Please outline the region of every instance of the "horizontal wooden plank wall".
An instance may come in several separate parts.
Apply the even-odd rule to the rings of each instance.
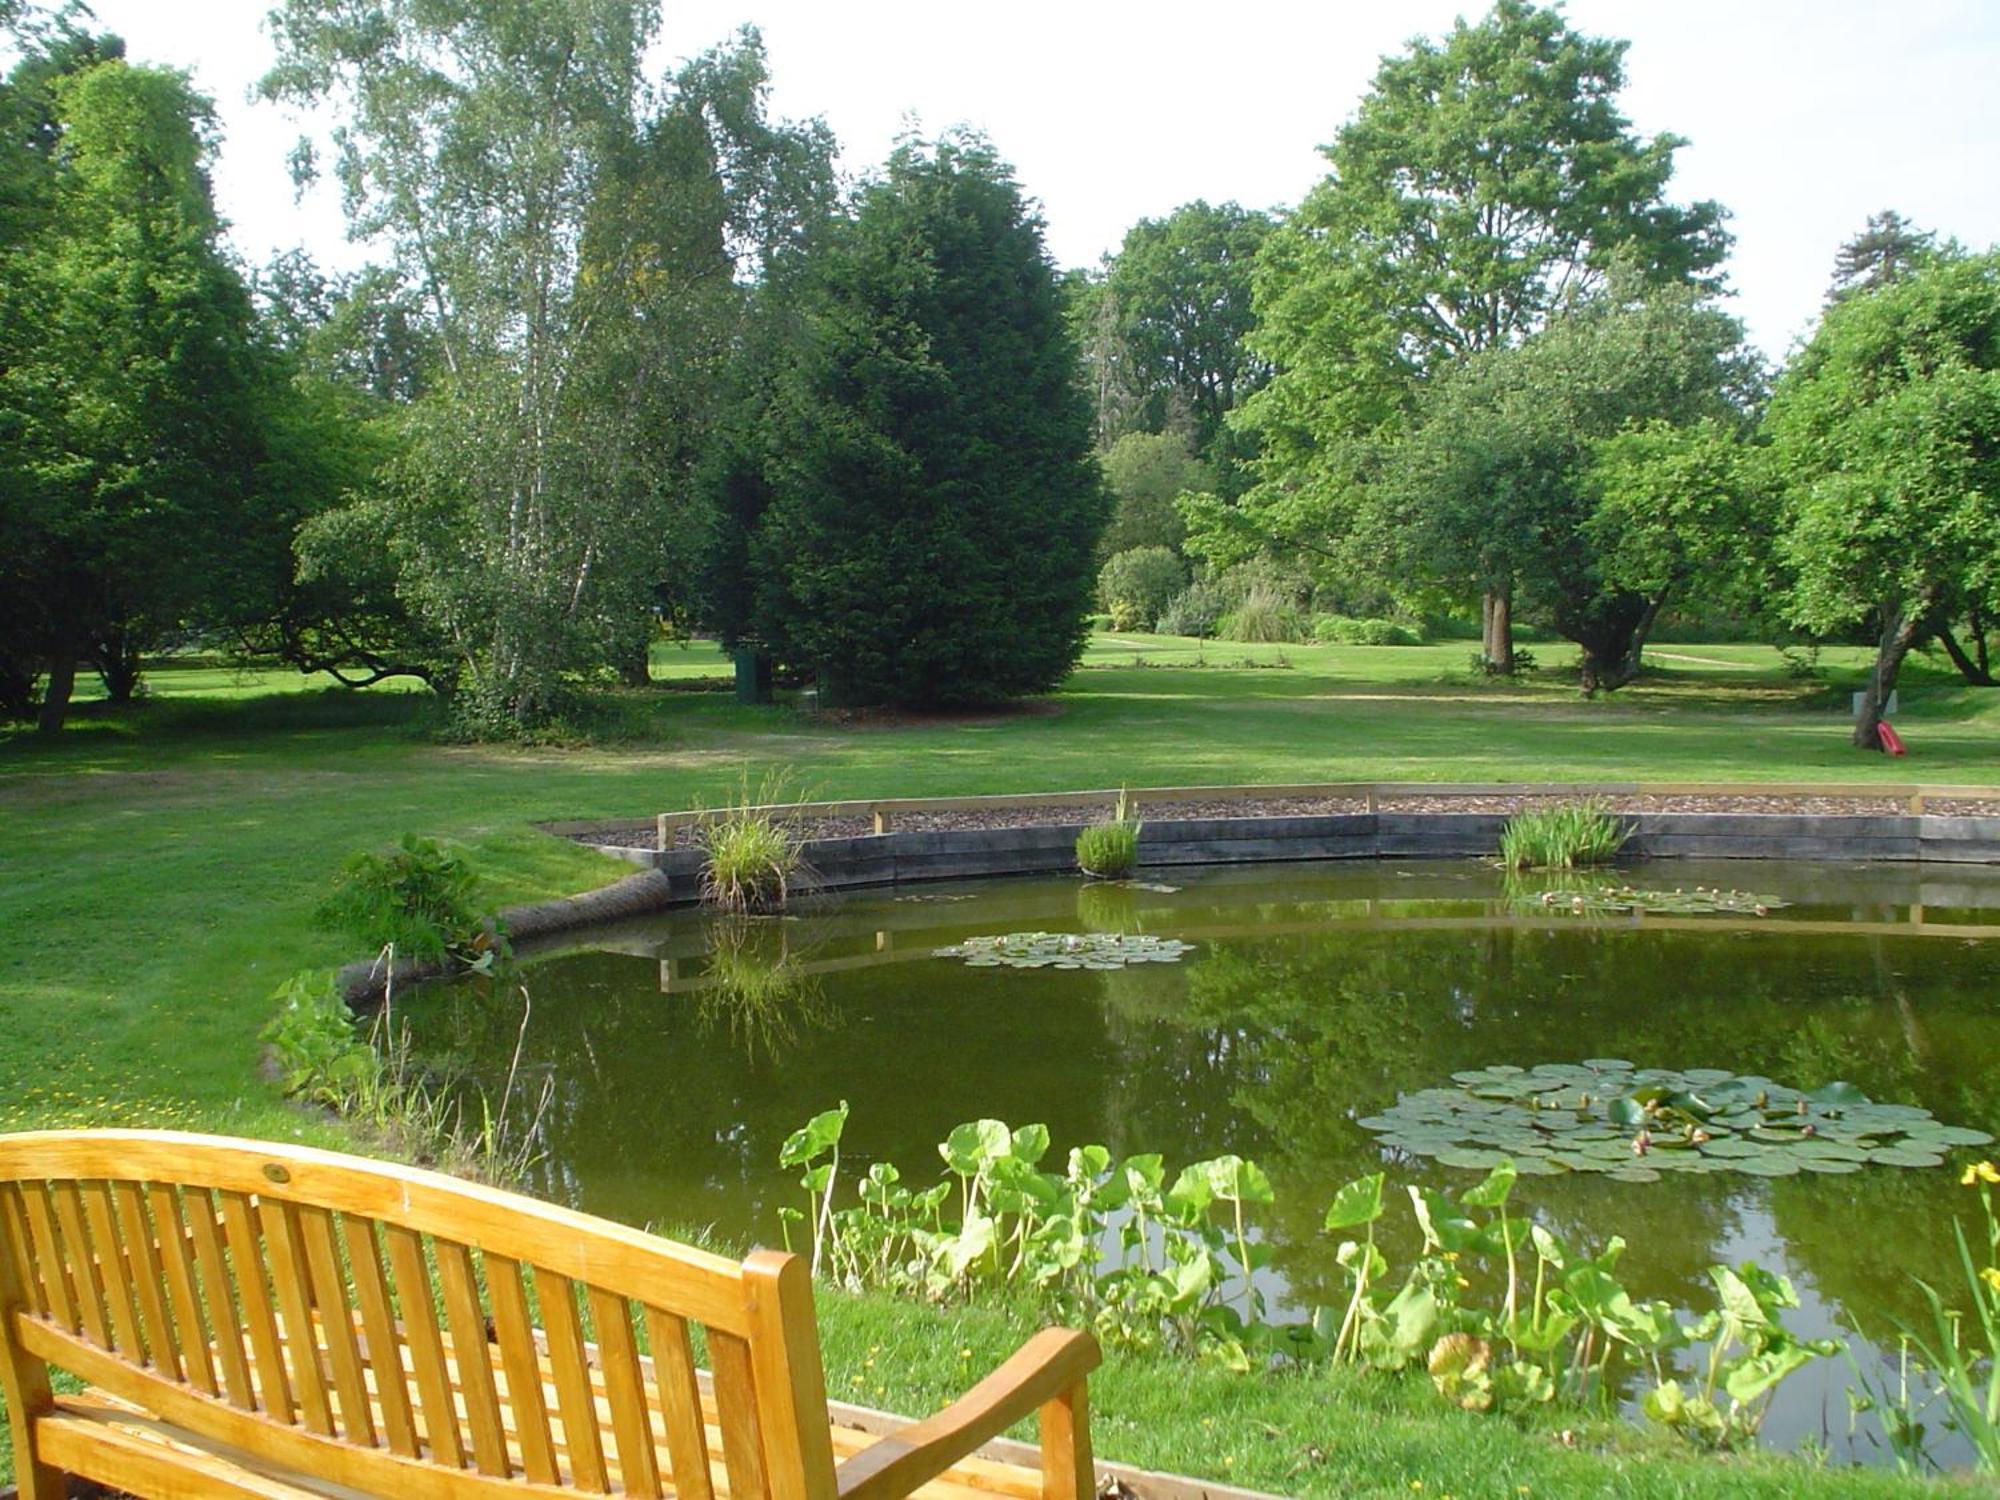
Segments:
[[[1537,798],[1582,797],[1686,797],[1691,798],[1808,797],[1832,800],[1896,800],[1912,815],[1923,813],[1929,801],[2000,800],[2000,786],[1892,783],[1734,782],[1544,782],[1433,783],[1420,782],[1350,782],[1209,786],[1179,786],[951,797],[854,800],[764,805],[744,810],[785,819],[869,818],[875,834],[891,831],[897,814],[914,813],[1110,808],[1122,794],[1137,812],[1147,804],[1249,802],[1271,800],[1354,800],[1373,813],[1381,801],[1417,797],[1448,799],[1505,796]],[[714,816],[716,810],[684,810],[660,813],[654,820],[659,849],[669,849],[674,832]],[[549,824],[548,831],[565,834],[587,833],[592,824]]]

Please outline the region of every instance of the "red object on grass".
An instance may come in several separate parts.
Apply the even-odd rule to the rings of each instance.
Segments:
[[[1899,757],[1906,754],[1906,747],[1900,737],[1888,722],[1880,721],[1877,726],[1880,745],[1882,750],[1889,755]]]

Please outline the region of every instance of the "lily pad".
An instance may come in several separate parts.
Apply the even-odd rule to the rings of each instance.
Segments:
[[[1072,934],[1032,932],[969,938],[959,944],[935,950],[935,956],[960,958],[970,967],[991,967],[1111,970],[1135,963],[1176,962],[1194,946],[1175,939],[1144,935],[1092,933]]]
[[[1523,1069],[1511,1063],[1453,1073],[1453,1086],[1418,1090],[1359,1122],[1389,1145],[1464,1170],[1489,1169],[1503,1157],[1550,1172],[1594,1173],[1626,1181],[1654,1181],[1660,1174],[1733,1172],[1762,1177],[1789,1176],[1804,1171],[1837,1176],[1870,1165],[1915,1168],[1940,1165],[1951,1147],[1986,1145],[1993,1138],[1984,1131],[1944,1124],[1916,1105],[1873,1102],[1852,1083],[1834,1082],[1806,1092],[1755,1074],[1737,1076],[1721,1069],[1641,1069],[1626,1059],[1604,1057]]]

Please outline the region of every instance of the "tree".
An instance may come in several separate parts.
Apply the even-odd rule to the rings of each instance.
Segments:
[[[2000,609],[2000,252],[1976,256],[1941,256],[1877,289],[1835,303],[1777,386],[1767,418],[1775,474],[1789,503],[1781,550],[1796,575],[1789,608],[1796,623],[1821,633],[1869,621],[1879,634],[1877,653],[1853,733],[1856,747],[1880,749],[1880,719],[1906,654],[1937,624],[1975,609],[1986,620]]]
[[[1406,421],[1422,385],[1464,359],[1520,342],[1569,299],[1599,287],[1620,258],[1652,285],[1707,284],[1728,249],[1717,204],[1672,205],[1665,196],[1680,138],[1664,134],[1642,141],[1618,109],[1625,43],[1574,33],[1558,10],[1500,0],[1478,24],[1459,23],[1440,43],[1417,38],[1404,55],[1385,60],[1360,108],[1325,151],[1332,170],[1269,242],[1258,260],[1255,347],[1277,370],[1237,420],[1260,444],[1255,483],[1236,516],[1207,515],[1211,533],[1235,528],[1279,545],[1335,553],[1355,523],[1356,488],[1374,467],[1376,440]],[[1511,664],[1511,579],[1498,575],[1473,581],[1485,600],[1487,655]]]
[[[1212,469],[1191,453],[1179,434],[1130,432],[1119,438],[1101,460],[1105,479],[1116,501],[1113,517],[1100,542],[1100,553],[1106,557],[1135,547],[1158,546],[1180,552],[1187,528],[1175,501],[1184,493],[1209,493],[1217,487]]]
[[[771,496],[749,549],[756,590],[756,635],[783,659],[818,672],[824,690],[841,701],[950,705],[1044,690],[1063,678],[1081,653],[1094,580],[1094,549],[1109,507],[1091,450],[1091,426],[1058,286],[1035,218],[1009,169],[982,138],[957,133],[933,143],[906,141],[893,154],[883,177],[866,185],[815,276],[809,347],[775,404],[768,480]]]
[[[1908,273],[1935,248],[1935,235],[1919,231],[1893,209],[1869,216],[1863,230],[1840,247],[1826,300],[1831,304],[1884,285]]]
[[[1253,325],[1251,277],[1258,250],[1272,227],[1271,216],[1229,202],[1217,207],[1197,199],[1162,219],[1144,219],[1129,230],[1102,283],[1124,351],[1123,372],[1137,399],[1137,418],[1147,429],[1183,431],[1190,448],[1219,471],[1232,471],[1244,438],[1225,429],[1225,416],[1267,379],[1270,369],[1246,339]]]
[[[1428,385],[1405,437],[1383,447],[1379,475],[1370,485],[1362,537],[1383,573],[1458,596],[1504,578],[1582,650],[1581,681],[1586,692],[1618,687],[1637,673],[1646,635],[1663,605],[1701,573],[1749,552],[1745,494],[1729,449],[1754,386],[1754,368],[1740,354],[1741,327],[1689,287],[1652,289],[1620,278],[1518,345],[1487,350],[1463,361]],[[1684,494],[1678,485],[1697,478],[1703,488]]]
[[[40,658],[48,678],[38,715],[44,732],[62,727],[79,662],[96,661],[114,698],[131,695],[141,654],[169,630],[226,616],[254,586],[272,529],[259,494],[269,397],[281,379],[257,341],[247,289],[222,252],[205,168],[212,149],[211,109],[179,73],[91,59],[114,52],[90,43],[80,70],[44,76],[49,125],[42,156],[45,184],[33,222],[7,243],[0,280],[0,420],[10,431],[4,537],[14,643],[0,655]]]
[[[554,714],[575,675],[611,666],[638,682],[659,620],[693,598],[705,518],[695,478],[741,329],[742,278],[800,234],[799,202],[830,191],[830,141],[822,127],[774,127],[762,113],[768,75],[755,32],[696,60],[657,98],[640,73],[659,18],[652,0],[533,0],[507,7],[448,7],[394,0],[357,28],[341,0],[288,0],[272,20],[280,51],[265,92],[301,104],[336,102],[345,113],[336,160],[357,236],[389,239],[399,282],[419,292],[437,359],[420,394],[399,409],[400,453],[383,471],[381,486],[315,537],[324,564],[390,559],[395,600],[410,627],[395,652],[459,699],[461,718],[488,731],[511,732]]]
[[[1186,564],[1165,546],[1142,546],[1115,553],[1100,570],[1097,586],[1099,603],[1112,618],[1113,627],[1122,630],[1153,630],[1165,606],[1188,585]]]

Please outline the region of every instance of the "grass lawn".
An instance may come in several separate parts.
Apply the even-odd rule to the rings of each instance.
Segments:
[[[309,916],[345,856],[411,830],[451,841],[475,859],[495,904],[585,889],[630,869],[534,832],[534,820],[635,815],[721,799],[777,767],[810,796],[869,797],[1200,783],[1341,780],[1885,780],[2000,784],[2000,692],[1973,691],[1921,658],[1906,669],[1899,725],[1913,750],[1900,762],[1848,748],[1845,705],[1866,653],[1827,651],[1825,681],[1796,681],[1768,647],[1660,645],[1653,679],[1592,703],[1575,695],[1565,646],[1535,646],[1547,671],[1522,683],[1487,683],[1466,675],[1467,645],[1402,648],[1250,646],[1104,634],[1066,687],[1035,712],[842,726],[735,703],[727,690],[609,695],[604,736],[584,749],[439,746],[422,733],[428,700],[407,692],[336,693],[294,677],[196,665],[153,672],[148,701],[129,709],[87,703],[57,742],[0,733],[0,1126],[148,1124],[345,1144],[337,1127],[294,1111],[259,1074],[259,1039],[275,985],[294,971],[355,956]],[[1286,1490],[1318,1494],[1628,1494],[1894,1493],[1894,1482],[1783,1466],[1686,1462],[1656,1443],[1616,1433],[1609,1459],[1571,1452],[1503,1421],[1446,1419],[1424,1393],[1389,1382],[1251,1381],[1123,1360],[1100,1381],[1103,1454]],[[883,1378],[868,1403],[915,1410],[964,1384],[928,1314],[826,1298],[837,1394],[875,1343]],[[655,675],[688,688],[728,673],[719,652],[663,649]],[[980,1360],[1002,1349],[1013,1330],[961,1313]]]

